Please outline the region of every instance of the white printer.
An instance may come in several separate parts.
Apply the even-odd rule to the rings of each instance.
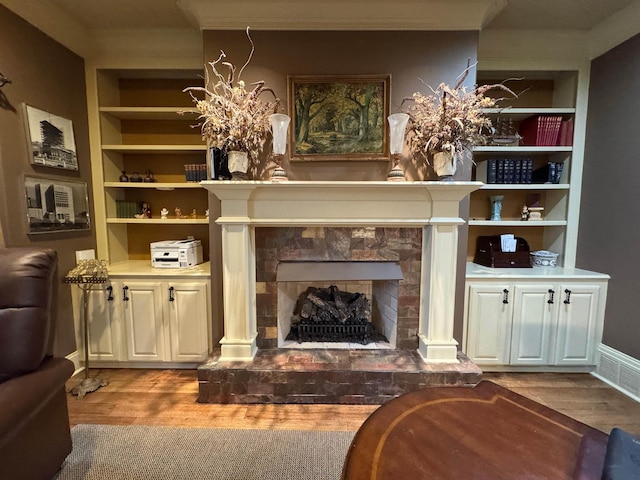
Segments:
[[[203,262],[203,254],[201,240],[187,239],[185,240],[173,240],[154,242],[150,243],[152,268],[185,268],[194,266]]]

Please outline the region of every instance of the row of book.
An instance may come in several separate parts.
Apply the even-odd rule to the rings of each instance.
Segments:
[[[533,159],[529,158],[505,158],[503,159],[488,159],[487,161],[478,163],[476,170],[476,180],[489,184],[520,184],[543,183],[559,183],[563,169],[563,163],[559,162],[549,162],[545,165],[534,170],[533,167]]]
[[[140,214],[142,210],[142,202],[128,201],[120,200],[116,200],[116,218],[134,218],[136,214]]]
[[[574,121],[572,117],[564,121],[561,115],[538,115],[527,118],[520,123],[519,132],[522,138],[521,143],[526,146],[571,146],[573,142]]]
[[[185,173],[185,177],[187,182],[199,182],[207,179],[207,168],[206,164],[184,164]]]

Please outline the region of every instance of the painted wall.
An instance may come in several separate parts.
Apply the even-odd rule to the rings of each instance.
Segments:
[[[478,43],[478,32],[415,32],[251,31],[251,37],[255,45],[255,54],[242,76],[246,83],[264,80],[281,100],[285,113],[287,109],[287,75],[336,75],[391,74],[390,113],[399,113],[402,100],[416,91],[429,92],[425,84],[435,87],[442,82],[452,85],[456,83],[458,75],[467,67],[467,62],[476,63]],[[348,162],[344,161],[320,162],[284,162],[290,178],[300,180],[385,180],[390,167],[387,161]],[[210,62],[218,58],[222,49],[227,56],[226,60],[240,69],[248,57],[251,47],[244,31],[205,31],[203,35],[205,61]],[[462,335],[464,268],[466,258],[467,232],[465,227],[460,229],[457,296],[454,336],[460,342]],[[471,178],[470,161],[468,167],[456,173],[456,179],[463,180]],[[423,178],[423,174],[411,169],[404,161],[409,178]],[[475,82],[475,69],[464,82],[471,87]],[[461,208],[461,216],[467,217],[468,203],[464,202]],[[427,179],[436,179],[432,172],[427,172]]]
[[[640,243],[640,221],[635,214],[638,203],[638,181],[640,177],[640,164],[637,158],[640,147],[640,138],[637,133],[640,108],[640,97],[637,93],[640,82],[640,34],[632,38],[592,61],[591,72],[579,236],[577,248],[577,266],[607,273],[611,275],[606,308],[603,343],[630,356],[640,359],[640,300],[637,293],[637,278],[640,265],[638,250]]]
[[[75,265],[75,251],[95,248],[95,230],[78,233],[57,233],[31,236],[27,234],[24,175],[46,176],[60,180],[81,180],[87,182],[89,195],[91,195],[91,176],[88,133],[86,94],[83,60],[4,7],[0,7],[0,71],[13,82],[0,89],[0,218],[5,246],[10,247],[36,246],[52,248],[58,252],[59,260],[58,266],[56,330],[54,353],[58,355],[66,355],[76,350],[71,295],[72,286],[61,283],[63,275]],[[69,119],[73,122],[79,165],[78,172],[30,165],[23,111],[24,103]]]

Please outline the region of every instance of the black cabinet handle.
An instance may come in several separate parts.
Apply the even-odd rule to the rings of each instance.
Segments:
[[[128,301],[129,299],[128,295],[127,295],[129,287],[128,286],[124,286],[123,289],[123,301]]]
[[[174,293],[174,287],[172,286],[168,288],[169,292],[169,301],[172,302],[175,300]]]
[[[504,304],[508,304],[509,302],[508,296],[509,292],[509,290],[505,288],[503,291],[504,295],[504,298],[502,302]]]
[[[548,301],[547,302],[548,304],[552,304],[554,303],[554,299],[555,291],[553,289],[549,289],[548,292],[550,295],[550,297]]]
[[[113,293],[113,288],[110,284],[109,286],[107,286],[105,290],[108,292],[107,301],[112,301],[114,300]]]
[[[566,295],[566,297],[564,301],[564,304],[570,304],[571,302],[570,303],[571,290],[567,289],[565,289],[564,292]]]

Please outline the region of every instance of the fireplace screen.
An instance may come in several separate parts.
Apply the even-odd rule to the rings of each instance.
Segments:
[[[293,313],[290,332],[286,339],[300,342],[344,342],[366,344],[373,342],[388,341],[384,336],[376,331],[371,321],[371,305],[369,299],[363,293],[352,293],[340,290],[333,285],[327,288],[310,287],[299,296]]]

